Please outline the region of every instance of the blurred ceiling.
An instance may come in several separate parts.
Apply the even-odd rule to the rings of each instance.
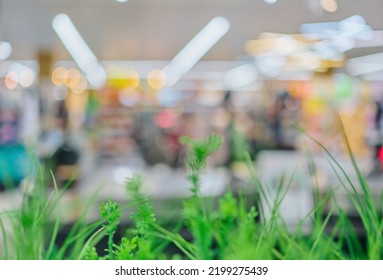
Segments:
[[[319,0],[280,0],[273,5],[266,4],[263,0],[132,0],[122,3],[112,0],[1,0],[1,39],[10,42],[13,46],[12,59],[34,59],[39,51],[52,51],[56,59],[66,59],[70,58],[54,32],[51,23],[54,16],[60,13],[68,14],[90,47],[99,59],[104,60],[124,59],[131,60],[167,60],[173,58],[204,25],[216,16],[224,16],[231,22],[231,28],[225,36],[203,59],[210,60],[226,60],[237,59],[244,55],[244,44],[247,40],[256,38],[261,32],[298,33],[301,23],[315,22],[338,21],[357,14],[363,16],[371,27],[377,30],[383,30],[383,0],[338,0],[338,11],[334,13],[321,12],[317,9],[310,9]],[[383,51],[383,47],[352,50],[349,56],[356,56]]]

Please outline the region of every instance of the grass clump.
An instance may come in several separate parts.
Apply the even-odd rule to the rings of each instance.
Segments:
[[[99,205],[100,220],[90,224],[86,223],[86,213],[91,203],[85,208],[82,217],[72,226],[62,245],[57,245],[56,239],[61,226],[59,215],[51,215],[60,212],[60,201],[64,191],[60,191],[56,188],[48,196],[44,181],[37,182],[31,196],[25,197],[21,209],[0,214],[0,223],[4,252],[0,252],[0,258],[9,259],[65,259],[110,260],[179,259],[205,260],[226,259],[382,259],[383,251],[383,221],[376,200],[358,167],[345,138],[352,163],[357,174],[357,183],[352,179],[326,148],[322,147],[329,157],[329,162],[338,178],[340,187],[345,189],[357,212],[362,223],[366,238],[365,242],[361,241],[346,212],[337,204],[332,191],[321,197],[314,192],[315,207],[301,220],[296,228],[292,229],[287,226],[280,212],[280,207],[292,183],[292,178],[281,177],[276,187],[275,196],[258,180],[249,156],[245,156],[254,186],[254,193],[245,195],[228,189],[224,195],[216,199],[203,196],[201,192],[201,177],[207,164],[209,156],[220,148],[223,139],[214,135],[198,141],[184,136],[180,141],[188,147],[187,161],[188,179],[191,186],[191,196],[183,201],[182,214],[178,222],[171,226],[162,224],[157,218],[151,201],[141,193],[142,179],[138,174],[126,180],[125,187],[132,202],[122,205],[110,200]],[[130,224],[127,229],[121,226],[125,212],[128,208],[132,213],[130,217]],[[315,172],[315,165],[309,157],[309,169]],[[309,221],[312,229],[306,232],[303,227]],[[357,190],[360,186],[362,193]],[[266,217],[266,212],[271,214]]]

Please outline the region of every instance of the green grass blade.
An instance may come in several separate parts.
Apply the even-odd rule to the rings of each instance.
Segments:
[[[8,249],[8,242],[9,242],[7,237],[7,233],[4,224],[3,220],[0,216],[0,225],[3,238],[4,252],[4,256],[0,256],[0,258],[3,257],[4,259],[8,259],[9,254]]]

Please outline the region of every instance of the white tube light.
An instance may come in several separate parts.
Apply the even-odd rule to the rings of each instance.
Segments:
[[[349,59],[346,65],[346,68],[351,75],[355,76],[359,76],[366,75],[372,73],[378,72],[383,70],[383,53],[375,53],[377,54],[368,55]]]
[[[99,88],[103,86],[106,80],[106,73],[103,67],[99,63],[96,57],[84,40],[76,28],[71,20],[67,15],[63,14],[58,14],[53,20],[52,25],[55,31],[67,50],[73,58],[76,63],[79,67],[84,73],[87,79],[91,85],[95,88]]]
[[[371,27],[366,24],[366,20],[360,15],[355,15],[338,22],[307,23],[301,25],[300,30],[301,33],[309,37],[318,38],[318,39],[331,38],[334,36],[339,36],[339,35],[351,37],[357,39],[361,39],[368,40],[372,39],[373,31]]]
[[[184,48],[180,51],[168,65],[163,68],[167,78],[167,85],[171,86],[177,83],[182,76],[187,72],[206,54],[208,50],[212,48],[226,33],[229,30],[230,24],[226,18],[222,17],[216,17],[209,22]]]
[[[244,65],[239,66],[232,69],[226,72],[224,76],[224,81],[226,85],[227,86],[231,89],[236,89],[252,83],[257,80],[258,76],[256,70],[253,65],[248,64],[244,64]]]

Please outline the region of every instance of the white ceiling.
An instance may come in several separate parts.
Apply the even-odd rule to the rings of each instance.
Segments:
[[[11,59],[34,59],[38,51],[53,51],[56,59],[68,59],[68,55],[51,27],[51,21],[56,14],[65,13],[69,15],[97,57],[102,60],[124,59],[135,60],[167,60],[172,58],[208,21],[217,16],[224,16],[231,22],[231,28],[225,36],[204,58],[210,60],[229,60],[239,58],[245,54],[243,47],[246,40],[256,38],[261,32],[298,33],[300,24],[308,22],[337,21],[356,14],[362,15],[370,26],[378,30],[383,30],[383,0],[338,0],[339,8],[336,13],[325,13],[321,15],[310,12],[309,2],[319,0],[280,0],[274,5],[265,4],[263,0],[130,0],[125,3],[118,3],[114,0],[2,0],[1,15],[1,29],[2,39],[11,42],[14,50]],[[354,56],[383,51],[383,47],[350,51],[349,55]]]

